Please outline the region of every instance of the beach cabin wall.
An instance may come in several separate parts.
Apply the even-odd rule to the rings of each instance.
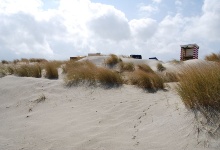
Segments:
[[[181,47],[180,60],[184,61],[185,60],[194,59],[198,59],[198,54],[199,46],[196,44],[189,44],[187,45],[181,45]]]
[[[101,56],[101,53],[88,53],[88,56]]]

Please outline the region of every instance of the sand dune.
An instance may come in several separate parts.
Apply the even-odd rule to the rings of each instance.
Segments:
[[[119,88],[105,89],[97,87],[76,86],[69,88],[65,87],[62,78],[58,80],[50,80],[42,78],[39,79],[24,77],[7,76],[0,79],[0,118],[1,122],[0,131],[0,149],[5,150],[95,150],[183,150],[220,149],[219,141],[212,139],[207,139],[204,134],[198,134],[197,126],[193,113],[186,109],[174,89],[175,83],[169,84],[169,91],[159,91],[155,93],[149,93],[133,86],[129,85],[124,85]],[[102,64],[98,59],[95,63]],[[147,63],[155,64],[151,61]]]

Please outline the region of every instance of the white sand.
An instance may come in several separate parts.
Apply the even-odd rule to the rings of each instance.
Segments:
[[[133,86],[125,85],[120,88],[107,89],[90,87],[76,87],[66,88],[63,84],[63,79],[56,80],[40,79],[23,77],[7,76],[0,79],[0,149],[3,150],[185,150],[220,149],[220,143],[214,140],[208,140],[203,136],[198,135],[194,115],[184,107],[179,97],[172,88],[168,91],[159,91],[155,93],[148,93],[140,89]],[[37,101],[43,94],[46,98],[46,100],[38,103]]]

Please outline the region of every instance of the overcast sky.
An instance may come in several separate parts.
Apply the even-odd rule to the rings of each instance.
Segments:
[[[220,52],[220,0],[0,0],[0,60],[10,60],[24,58],[36,58],[57,59],[62,60],[69,59],[70,56],[83,56],[95,52],[100,52],[103,54],[108,54],[112,53],[120,55],[140,54],[147,59],[155,56],[161,60],[166,61],[174,59],[179,59],[180,53],[180,45],[195,43],[199,45],[199,58],[203,59],[205,55],[215,52],[216,53]]]

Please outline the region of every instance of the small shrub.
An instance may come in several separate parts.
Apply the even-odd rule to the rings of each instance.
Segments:
[[[160,63],[158,63],[157,66],[157,70],[161,72],[167,69]]]
[[[122,85],[123,81],[120,75],[116,72],[109,69],[101,68],[99,68],[97,74],[96,78],[99,83],[102,83],[100,84],[108,87],[113,86],[118,86]]]
[[[44,64],[44,67],[46,72],[45,77],[49,79],[58,79],[58,70],[56,65],[52,62],[48,62]]]
[[[212,54],[205,56],[205,60],[210,61],[220,62],[220,53],[216,54],[217,53],[212,53]]]
[[[111,54],[110,57],[109,57],[105,60],[105,64],[110,67],[113,67],[121,61],[121,60],[122,59],[118,58],[119,57],[113,54]]]
[[[149,65],[145,64],[140,64],[138,65],[137,65],[139,70],[143,71],[147,73],[154,73],[154,72]]]
[[[132,63],[128,63],[120,62],[120,66],[119,64],[120,70],[121,72],[126,71],[131,71],[129,72],[134,71],[135,67],[134,69],[134,64]]]

